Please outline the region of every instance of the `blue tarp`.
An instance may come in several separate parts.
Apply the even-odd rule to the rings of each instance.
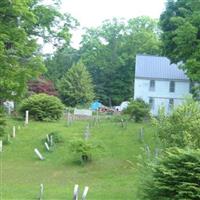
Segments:
[[[90,109],[94,110],[98,110],[102,105],[99,101],[93,101],[95,102],[91,103]]]

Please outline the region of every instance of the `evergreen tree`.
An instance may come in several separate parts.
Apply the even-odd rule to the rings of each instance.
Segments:
[[[60,81],[59,84],[59,91],[61,98],[65,104],[71,106],[75,106],[79,104],[84,104],[88,103],[92,101],[94,97],[94,93],[93,89],[92,80],[90,75],[82,61],[77,62],[79,63],[73,65],[66,73]]]

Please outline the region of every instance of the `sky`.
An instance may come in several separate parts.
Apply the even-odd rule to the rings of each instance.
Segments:
[[[72,45],[73,47],[77,48],[79,47],[79,43],[81,39],[81,34],[83,34],[82,27],[96,27],[102,24],[100,23],[107,19],[111,19],[115,17],[129,19],[135,17],[141,16],[143,15],[158,19],[160,15],[164,9],[166,0],[62,0],[61,11],[69,13],[78,20],[81,26],[77,30],[73,32]],[[45,0],[48,1],[50,0]]]

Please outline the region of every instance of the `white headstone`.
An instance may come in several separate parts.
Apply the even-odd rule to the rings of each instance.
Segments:
[[[74,189],[73,200],[78,200],[78,196],[79,186],[76,184],[74,187]]]
[[[39,158],[40,160],[44,160],[44,158],[41,154],[38,149],[35,148],[34,150],[36,154]]]
[[[3,150],[3,143],[1,139],[0,141],[0,152],[4,151]]]
[[[25,115],[25,125],[28,125],[29,121],[29,112],[30,111],[26,110]]]
[[[49,151],[50,150],[49,146],[46,142],[44,143],[47,150]]]
[[[50,144],[50,139],[48,133],[46,136],[48,144]]]
[[[42,184],[40,184],[40,189],[39,200],[42,200],[44,192],[44,185]]]
[[[82,200],[86,200],[86,198],[89,188],[88,186],[85,186],[82,197]]]
[[[16,136],[16,128],[17,127],[13,126],[13,132],[12,137],[15,138]]]
[[[89,124],[86,128],[85,132],[84,133],[84,139],[87,140],[88,140],[90,135]]]

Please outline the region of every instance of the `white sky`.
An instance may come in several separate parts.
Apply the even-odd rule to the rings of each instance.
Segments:
[[[149,16],[153,18],[159,18],[160,14],[164,9],[166,0],[62,0],[62,5],[61,7],[62,11],[70,13],[71,15],[79,21],[81,25],[77,31],[73,32],[73,46],[77,48],[81,39],[81,35],[83,32],[80,28],[87,27],[96,27],[100,25],[103,20],[108,19],[112,19],[113,17],[129,19],[135,17],[144,15]],[[50,0],[45,0],[48,1]]]

